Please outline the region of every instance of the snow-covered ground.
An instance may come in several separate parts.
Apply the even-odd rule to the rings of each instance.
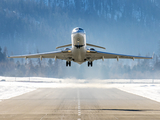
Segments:
[[[146,84],[151,83],[159,83],[160,85],[160,79],[105,79],[101,80],[97,79],[84,79],[86,80],[82,79],[66,78],[65,79],[53,78],[37,77],[8,77],[0,76],[0,81],[15,82],[15,81],[19,82],[17,81],[22,82],[22,81],[25,82],[47,82],[62,83],[144,83],[142,84],[146,83],[144,84],[148,83]]]
[[[108,84],[103,80],[99,81],[99,82],[95,80],[91,82],[89,82],[86,80],[60,79],[54,79],[48,78],[50,79],[45,78],[45,83],[43,80],[44,78],[29,78],[33,80],[32,82],[17,82],[11,79],[12,78],[6,78],[10,80],[2,81],[0,83],[0,101],[24,94],[25,93],[35,90],[39,88],[67,88],[65,87],[72,88],[87,88],[91,87],[98,88],[116,88],[121,90],[124,91],[138,95],[154,100],[160,102],[160,84],[127,84]],[[17,78],[19,79],[23,81],[25,80],[23,79],[29,79],[27,78]],[[150,83],[152,83],[152,80],[150,80]],[[125,81],[127,80],[123,80],[121,81]],[[0,79],[1,81],[2,79],[2,78]],[[117,80],[118,82],[120,81],[118,80]],[[41,81],[39,82],[36,81]]]
[[[3,99],[8,99],[13,97],[18,96],[25,93],[35,90],[35,89],[36,88],[25,85],[21,84],[23,83],[20,84],[16,82],[0,82],[0,101],[5,100]]]
[[[123,91],[135,94],[141,96],[148,98],[152,100],[154,100],[158,102],[160,102],[160,84],[125,84],[127,85],[119,86],[118,88]]]

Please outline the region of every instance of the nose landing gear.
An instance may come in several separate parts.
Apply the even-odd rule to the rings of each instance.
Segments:
[[[93,64],[92,60],[90,63],[88,60],[88,67],[91,66],[91,68]]]
[[[66,61],[66,66],[71,66],[71,61]]]

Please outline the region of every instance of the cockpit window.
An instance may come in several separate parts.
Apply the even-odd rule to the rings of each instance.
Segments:
[[[79,28],[79,30],[84,30],[81,28]]]
[[[77,28],[74,30],[84,30],[81,28]]]
[[[81,27],[77,27],[73,29],[72,32],[73,33],[75,33],[80,32],[78,33],[82,32],[80,33],[85,33],[84,29],[80,28]]]

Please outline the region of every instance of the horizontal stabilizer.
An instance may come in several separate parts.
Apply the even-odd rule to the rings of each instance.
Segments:
[[[91,44],[86,43],[87,46],[90,46],[100,48],[105,49],[107,48],[103,47]]]
[[[57,47],[56,48],[56,49],[65,47],[72,46],[72,44],[67,44],[69,45],[65,45]]]

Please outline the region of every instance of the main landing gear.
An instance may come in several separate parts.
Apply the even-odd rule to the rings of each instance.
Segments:
[[[66,66],[71,66],[71,61],[66,61]]]
[[[88,61],[88,67],[91,66],[91,68],[93,64],[91,60],[91,62]]]

